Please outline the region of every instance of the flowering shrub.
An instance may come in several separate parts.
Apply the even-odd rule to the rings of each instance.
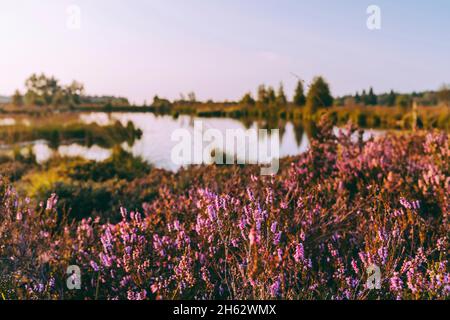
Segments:
[[[271,177],[257,176],[259,168],[251,166],[215,166],[190,168],[161,181],[157,196],[142,205],[140,212],[121,209],[122,221],[112,224],[93,217],[75,223],[58,218],[56,194],[35,209],[28,199],[21,199],[7,182],[1,183],[0,232],[0,297],[7,299],[379,299],[448,299],[450,295],[448,256],[449,240],[450,151],[447,133],[390,134],[375,140],[363,141],[361,133],[352,128],[335,137],[328,123],[323,123],[308,152],[295,158],[284,159],[280,173]],[[82,290],[67,290],[65,271],[70,264],[81,267]],[[368,267],[374,264],[381,268],[381,290],[369,289],[366,284]],[[134,181],[130,185],[145,185],[144,179]]]

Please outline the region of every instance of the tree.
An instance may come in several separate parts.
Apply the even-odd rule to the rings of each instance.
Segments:
[[[356,101],[354,97],[350,96],[345,98],[342,105],[347,106],[354,106],[356,103]]]
[[[405,95],[400,95],[396,97],[396,105],[402,109],[404,109],[404,110],[410,107],[411,103],[411,100],[409,96]]]
[[[354,97],[354,100],[356,104],[362,103],[361,102],[361,98],[358,92],[357,91]]]
[[[15,106],[23,106],[24,101],[23,97],[19,91],[20,90],[16,90],[13,96],[12,97],[12,104]]]
[[[392,90],[391,90],[388,95],[387,100],[387,105],[390,106],[394,106],[396,103],[396,95],[394,91]]]
[[[56,92],[52,99],[52,105],[55,106],[59,106],[68,105],[68,99],[67,95],[64,90],[58,90],[60,91]]]
[[[310,114],[316,113],[319,108],[326,107],[330,107],[333,103],[333,98],[330,92],[329,86],[325,80],[321,77],[316,77],[313,81],[308,92],[306,103],[306,108]]]
[[[194,92],[190,92],[189,94],[188,92],[188,98],[189,102],[193,103],[197,102],[196,96]]]
[[[155,95],[153,99],[152,107],[157,108],[160,112],[164,112],[169,111],[171,107],[171,103],[169,100],[160,98],[158,95]]]
[[[284,90],[283,84],[281,82],[276,96],[276,104],[279,106],[285,106],[287,103],[287,99]]]
[[[84,95],[84,88],[83,84],[73,80],[70,85],[63,87],[59,86],[59,81],[52,76],[48,77],[44,74],[39,75],[33,74],[26,80],[25,84],[27,89],[24,99],[26,105],[35,105],[39,106],[50,105],[56,106],[67,105],[76,105],[81,103],[82,96]]]
[[[267,92],[264,84],[263,84],[258,87],[257,97],[257,101],[262,104],[265,105],[268,103],[267,94]]]
[[[33,104],[40,105],[50,105],[56,93],[62,89],[59,85],[58,81],[53,77],[48,77],[44,74],[39,75],[33,74],[26,80],[25,84],[27,88],[27,93],[29,98],[34,98],[36,101],[29,101]]]
[[[376,95],[374,94],[372,86],[369,91],[369,93],[367,97],[367,105],[375,105],[377,104],[377,100],[378,100]]]
[[[361,98],[361,102],[365,105],[367,105],[367,101],[368,102],[366,90],[364,89],[362,92]]]
[[[65,93],[67,97],[67,102],[70,104],[80,104],[81,102],[81,98],[84,94],[84,85],[81,83],[74,80],[70,85],[65,88]]]
[[[240,103],[247,106],[251,106],[255,105],[255,101],[252,96],[251,93],[246,93],[242,99],[241,99]]]
[[[446,84],[442,85],[438,93],[438,98],[441,103],[447,106],[449,106],[450,104],[450,85]]]
[[[276,101],[276,96],[274,88],[271,86],[269,86],[267,90],[267,103],[270,104],[274,104]]]
[[[26,106],[44,106],[45,104],[45,103],[44,99],[34,92],[29,90],[28,90],[25,95],[24,98],[24,102]]]
[[[304,106],[306,102],[306,98],[304,94],[304,92],[303,83],[300,81],[298,81],[297,86],[295,90],[293,101],[293,103],[297,106]]]

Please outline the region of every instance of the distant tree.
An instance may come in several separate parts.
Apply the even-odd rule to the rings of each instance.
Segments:
[[[59,91],[55,93],[52,99],[52,105],[57,106],[69,105],[69,102],[67,94],[64,90],[59,90]]]
[[[388,95],[387,100],[387,105],[390,106],[394,106],[396,103],[396,97],[397,97],[394,91],[392,90],[391,90]]]
[[[51,105],[57,106],[64,105],[72,105],[81,103],[81,98],[84,94],[84,85],[74,80],[69,86],[61,87],[58,80],[57,80],[52,76],[48,77],[44,74],[37,75],[33,74],[26,80],[25,84],[27,89],[24,100],[26,105],[38,105],[36,106]]]
[[[267,103],[270,104],[274,104],[276,101],[276,96],[274,88],[271,86],[269,86],[267,90]]]
[[[48,77],[44,74],[39,75],[33,74],[26,80],[25,84],[27,89],[27,93],[29,97],[33,97],[37,99],[33,104],[39,105],[42,103],[45,105],[50,105],[56,93],[62,89],[59,85],[58,81],[53,77]]]
[[[420,104],[423,105],[431,106],[436,105],[439,103],[439,92],[435,93],[436,92],[425,92],[420,100]]]
[[[188,92],[188,98],[189,102],[193,103],[197,102],[196,96],[194,92],[190,92],[189,94]]]
[[[304,92],[303,83],[300,81],[298,81],[297,86],[295,90],[293,101],[293,103],[297,106],[304,106],[306,102],[306,98],[304,94]]]
[[[377,104],[377,100],[378,100],[376,95],[374,94],[372,86],[369,91],[369,93],[367,97],[367,105],[375,105]]]
[[[160,112],[164,112],[169,111],[171,107],[171,103],[169,100],[160,98],[156,94],[153,99],[152,107],[157,108]]]
[[[77,105],[81,103],[81,98],[84,94],[84,85],[81,83],[76,81],[72,81],[72,83],[68,86],[64,90],[67,97],[67,100],[69,104],[75,104]]]
[[[246,93],[241,100],[240,103],[247,106],[251,106],[255,105],[255,101],[252,96],[251,93]]]
[[[361,97],[357,91],[354,97],[354,100],[356,104],[362,103],[361,102]]]
[[[355,97],[349,96],[344,99],[343,104],[345,106],[353,106],[356,104],[356,100]]]
[[[282,83],[280,83],[277,93],[276,98],[276,104],[279,106],[285,106],[287,103],[287,99],[284,91],[284,87]]]
[[[36,92],[30,91],[28,90],[25,95],[24,98],[24,102],[26,106],[44,106],[45,104],[45,102],[43,98],[35,93]]]
[[[368,102],[366,90],[364,89],[362,92],[361,98],[361,102],[365,105],[367,105],[367,101]]]
[[[319,108],[332,106],[333,102],[333,98],[330,92],[329,86],[325,80],[321,77],[316,77],[313,81],[308,92],[307,97],[306,104],[306,108],[310,114],[314,114]]]
[[[15,106],[23,106],[24,102],[24,101],[23,97],[19,91],[20,90],[16,90],[13,96],[12,97],[12,104]]]
[[[441,103],[447,106],[450,106],[450,85],[448,84],[443,84],[439,90],[438,94],[438,98]]]
[[[411,98],[407,95],[400,95],[396,97],[396,105],[402,109],[408,109],[411,105]]]
[[[267,91],[264,84],[263,84],[259,86],[257,92],[257,102],[262,103],[260,104],[266,105],[268,102],[268,98]]]

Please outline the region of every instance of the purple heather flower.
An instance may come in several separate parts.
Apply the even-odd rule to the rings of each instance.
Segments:
[[[91,260],[90,263],[91,266],[94,271],[97,272],[99,271],[99,267],[97,263],[95,261]]]
[[[52,194],[48,200],[47,201],[46,210],[52,210],[55,206],[57,202],[57,196],[56,194]]]
[[[254,196],[252,192],[248,187],[247,189],[247,194],[251,202],[254,202],[255,200]]]
[[[357,262],[353,259],[352,258],[351,264],[353,269],[356,274],[359,274],[359,269],[357,265]]]
[[[245,229],[247,222],[246,224],[246,219],[243,215],[243,218],[242,216],[239,222],[239,227],[241,230],[241,231]]]
[[[297,263],[304,260],[304,248],[302,243],[300,243],[296,246],[296,250],[294,255],[294,259]]]
[[[50,277],[50,278],[47,285],[49,289],[54,289],[55,285],[55,279],[54,277]]]
[[[398,272],[394,272],[393,277],[391,277],[390,282],[390,290],[394,292],[400,292],[403,288],[403,283],[400,277]]]
[[[273,222],[270,229],[272,233],[275,233],[277,229],[277,222],[275,222],[277,221]]]
[[[216,221],[217,217],[217,214],[213,206],[211,205],[209,205],[207,209],[208,211],[209,219],[212,221]]]
[[[279,233],[275,233],[273,237],[273,243],[276,247],[279,243],[281,238],[282,232],[277,232]]]
[[[283,250],[280,248],[278,248],[277,251],[278,258],[281,262],[282,261],[283,255]]]
[[[279,278],[277,278],[277,280],[271,285],[269,289],[270,291],[270,295],[274,298],[278,297],[280,294],[280,289],[281,283]]]

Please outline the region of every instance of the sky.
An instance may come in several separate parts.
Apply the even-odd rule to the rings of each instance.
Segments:
[[[384,92],[393,89],[400,92],[434,90],[444,83],[450,83],[450,0],[421,1],[403,0],[390,1],[386,0],[306,1],[296,0],[85,0],[0,0],[0,94],[11,95],[15,89],[24,90],[25,79],[33,73],[44,73],[55,76],[64,85],[75,79],[85,84],[86,94],[126,96],[134,103],[150,102],[155,94],[171,99],[178,99],[181,93],[195,92],[198,99],[236,100],[262,83],[276,87],[282,82],[290,98],[297,81],[294,73],[309,83],[314,76],[323,75],[329,83],[333,94],[337,96],[356,92],[373,86],[375,92]],[[366,11],[369,5],[376,5],[380,8],[381,26],[380,30],[369,30],[366,24],[369,15]],[[71,14],[67,8],[73,5],[80,9],[80,28],[70,28]]]

